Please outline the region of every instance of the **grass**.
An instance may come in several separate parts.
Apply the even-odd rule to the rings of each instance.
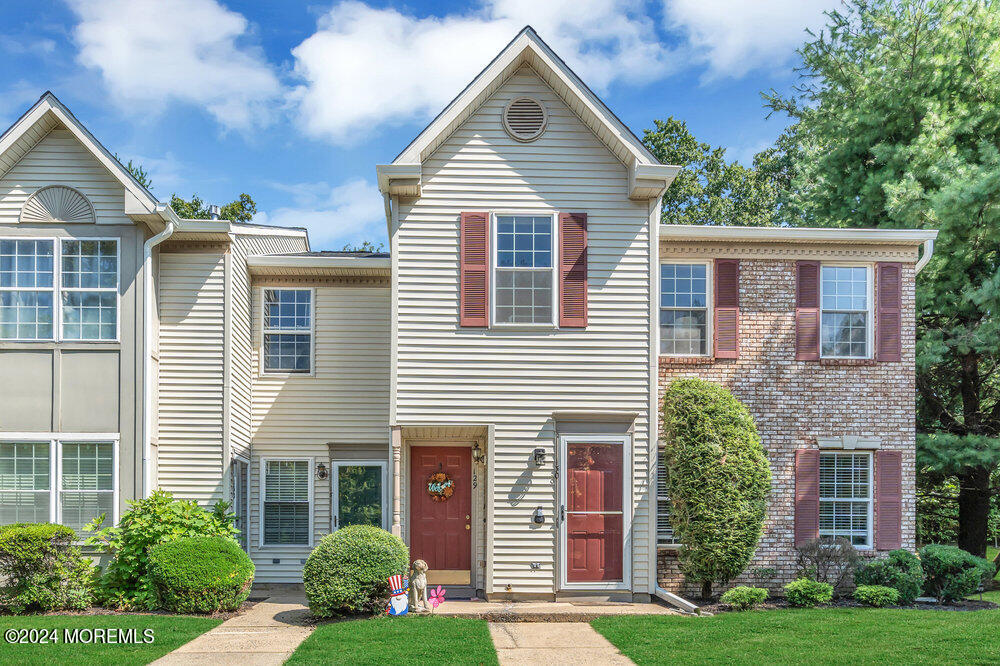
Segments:
[[[608,617],[595,620],[592,625],[637,664],[739,663],[744,664],[841,664],[848,663],[893,664],[935,663],[992,664],[1000,662],[1000,642],[997,631],[1000,620],[1000,611],[961,612],[833,608],[809,610],[753,611],[741,613],[727,613],[705,618],[669,616]]]
[[[147,664],[220,624],[223,620],[208,618],[159,615],[126,615],[109,614],[80,616],[62,615],[32,616],[0,616],[0,634],[5,636],[7,631],[20,629],[57,630],[58,643],[42,644],[12,644],[0,638],[0,652],[3,663],[22,666],[60,663],[89,666]],[[66,630],[99,629],[135,629],[140,641],[146,628],[153,630],[153,643],[144,644],[66,643]]]
[[[336,622],[319,626],[286,662],[286,666],[302,664],[329,664],[333,659],[338,665],[383,663],[396,665],[407,664],[425,666],[429,664],[497,664],[497,659],[486,621],[481,620],[428,616],[406,616],[402,617],[379,617],[363,620]]]
[[[997,548],[987,546],[987,558],[991,563],[995,560],[999,552]],[[998,572],[994,579],[1000,583],[1000,572]]]

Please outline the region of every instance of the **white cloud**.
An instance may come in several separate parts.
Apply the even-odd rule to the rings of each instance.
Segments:
[[[290,193],[295,205],[261,213],[254,217],[254,222],[284,226],[306,227],[309,231],[311,245],[314,250],[340,250],[346,243],[356,244],[368,239],[376,244],[386,241],[386,227],[383,198],[374,184],[364,179],[353,179],[333,187],[324,182],[294,184],[294,185],[271,184],[273,188]]]
[[[204,108],[227,128],[245,129],[267,121],[281,88],[278,78],[259,50],[239,43],[249,34],[250,25],[243,16],[227,9],[214,0],[172,0],[168,4],[158,0],[67,0],[80,20],[73,33],[80,50],[78,60],[86,66],[99,70],[114,102],[126,109],[143,113],[155,113],[168,102],[176,101]]]
[[[795,51],[807,39],[806,28],[817,30],[825,24],[823,11],[837,7],[838,0],[664,0],[664,10],[668,27],[683,34],[696,58],[707,65],[706,79],[739,78],[756,69],[777,69],[786,64]]]
[[[336,3],[319,21],[317,31],[292,50],[295,73],[303,82],[295,91],[302,126],[307,133],[343,144],[357,143],[382,125],[425,119],[440,111],[503,47],[525,25],[530,23],[587,83],[600,90],[617,80],[636,82],[656,80],[674,68],[671,51],[658,40],[653,20],[644,14],[645,5],[639,0],[487,0],[473,13],[418,18],[390,8],[380,9],[352,0]]]

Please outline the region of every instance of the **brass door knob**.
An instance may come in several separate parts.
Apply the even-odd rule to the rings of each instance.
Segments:
[[[469,524],[466,524],[465,527],[466,530],[470,530],[471,529]]]

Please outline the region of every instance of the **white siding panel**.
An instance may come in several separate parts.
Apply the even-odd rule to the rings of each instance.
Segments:
[[[205,505],[225,498],[223,487],[224,318],[225,296],[224,275],[225,265],[223,253],[164,253],[160,254],[158,437],[158,486],[181,498],[194,499]]]
[[[294,287],[315,287],[315,374],[310,376],[268,376],[259,373],[260,319],[261,287],[254,287],[252,371],[253,383],[251,513],[251,555],[257,567],[256,579],[261,582],[301,582],[301,561],[309,555],[309,547],[260,546],[260,458],[311,456],[330,467],[330,445],[342,449],[344,458],[389,459],[389,285],[369,279],[357,284],[343,284],[295,282]],[[331,487],[329,479],[314,482],[313,513],[315,542],[331,530]]]
[[[490,468],[494,485],[493,581],[488,591],[503,591],[508,584],[515,593],[550,593],[556,589],[556,502],[554,409],[639,411],[633,433],[633,589],[646,592],[650,575],[647,483],[650,382],[649,203],[628,200],[626,168],[531,69],[523,68],[507,82],[423,163],[422,197],[400,201],[394,251],[398,253],[398,342],[396,416],[398,424],[432,423],[495,424],[495,443]],[[589,324],[586,330],[532,331],[465,329],[458,327],[458,224],[461,211],[503,210],[587,212],[589,243]],[[518,94],[541,98],[549,113],[548,127],[537,141],[525,144],[510,139],[501,127],[500,114],[507,101]],[[543,469],[533,470],[528,459],[536,446],[546,448],[548,461]],[[540,530],[533,525],[530,516],[537,505],[543,508],[546,522]]]
[[[53,129],[37,142],[0,180],[0,224],[17,224],[23,202],[36,190],[47,185],[59,184],[74,187],[88,197],[94,207],[98,224],[132,224],[132,220],[123,214],[124,188],[67,129]]]

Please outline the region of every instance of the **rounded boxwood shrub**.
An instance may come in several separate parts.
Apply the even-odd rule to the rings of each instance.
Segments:
[[[925,577],[924,590],[928,595],[936,597],[939,601],[946,602],[958,601],[975,592],[993,572],[993,567],[986,559],[977,557],[955,546],[932,544],[920,549],[919,553]]]
[[[303,570],[303,582],[310,609],[317,617],[326,617],[347,612],[379,612],[388,598],[388,576],[406,573],[409,563],[409,551],[401,539],[384,530],[369,526],[357,525],[345,527],[323,537],[308,557]]]
[[[830,602],[833,595],[833,586],[827,583],[815,581],[807,578],[800,578],[784,586],[786,599],[791,606],[810,608]]]
[[[920,560],[915,554],[902,549],[889,552],[886,558],[872,561],[860,566],[855,573],[855,583],[860,586],[883,586],[895,589],[899,594],[899,604],[912,604],[922,591],[924,583],[924,574]]]
[[[858,585],[854,592],[854,598],[858,601],[874,607],[881,607],[898,604],[900,598],[900,594],[895,588],[878,585]]]
[[[763,588],[744,586],[738,586],[729,590],[722,595],[720,599],[721,603],[731,606],[735,609],[740,611],[752,609],[763,603],[768,597],[768,591]]]
[[[249,596],[255,570],[252,561],[233,539],[224,537],[187,537],[158,544],[149,554],[150,576],[155,589],[159,607],[170,611],[182,613],[209,613],[237,610]]]
[[[702,584],[702,597],[710,597],[713,582],[725,584],[741,573],[748,566],[762,534],[771,474],[756,426],[747,408],[722,386],[700,379],[681,379],[671,383],[665,392],[663,410],[667,494],[671,501],[670,521],[681,547],[678,553],[679,567],[688,579]]]
[[[71,545],[75,538],[75,530],[62,525],[47,523],[17,523],[0,526],[0,610],[15,614],[33,611],[81,609],[91,606],[97,570],[89,559],[81,555],[79,549]]]

